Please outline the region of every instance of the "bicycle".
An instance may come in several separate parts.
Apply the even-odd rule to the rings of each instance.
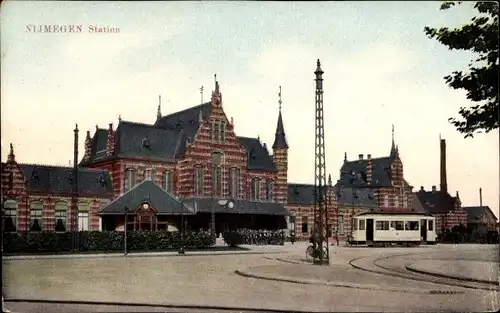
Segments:
[[[316,249],[316,251],[314,251],[314,247],[315,246],[311,245],[306,249],[306,259],[309,263],[310,262],[314,259],[320,257],[319,253],[321,253],[320,250],[321,249]],[[327,259],[328,255],[327,248],[325,247],[323,247],[323,259]]]

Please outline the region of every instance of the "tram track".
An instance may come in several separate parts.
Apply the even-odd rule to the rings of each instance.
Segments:
[[[356,258],[349,261],[349,265],[357,269],[383,275],[418,281],[432,283],[439,285],[490,291],[500,291],[499,287],[494,285],[476,282],[472,282],[445,277],[440,277],[409,271],[406,267],[411,264],[408,259],[409,257],[416,256],[422,256],[429,253],[407,253],[405,254],[393,255],[375,258],[365,257]],[[402,263],[400,258],[406,258],[405,262]]]

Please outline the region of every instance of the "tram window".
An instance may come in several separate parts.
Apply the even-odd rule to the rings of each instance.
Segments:
[[[376,230],[389,230],[389,221],[376,221]]]
[[[391,228],[395,230],[404,230],[404,222],[402,221],[391,221]]]
[[[433,231],[433,220],[428,220],[428,229],[429,231]]]
[[[405,230],[417,230],[419,229],[419,225],[418,221],[407,221],[405,225]]]
[[[353,230],[356,231],[358,230],[358,221],[357,219],[353,219],[352,224],[353,222]]]
[[[361,220],[359,220],[359,230],[365,230],[365,220],[363,219]]]

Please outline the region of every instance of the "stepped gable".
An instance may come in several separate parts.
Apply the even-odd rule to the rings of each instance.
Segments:
[[[272,159],[267,150],[263,146],[258,138],[241,137],[237,137],[237,140],[244,146],[247,151],[248,155],[248,169],[252,170],[256,170],[269,171],[277,172],[277,169]]]
[[[19,164],[20,168],[24,175],[26,180],[28,191],[36,191],[62,193],[73,193],[73,167],[66,167],[49,165],[31,164]],[[96,169],[78,168],[78,192],[80,196],[89,195],[95,195],[108,196],[113,195],[113,189],[110,172]]]

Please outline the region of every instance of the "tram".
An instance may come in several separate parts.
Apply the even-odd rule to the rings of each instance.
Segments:
[[[388,212],[366,212],[353,217],[353,232],[348,241],[352,245],[384,246],[393,245],[398,245],[413,246],[423,244],[436,244],[435,218],[431,215],[426,213],[410,213],[406,212],[402,213]]]

